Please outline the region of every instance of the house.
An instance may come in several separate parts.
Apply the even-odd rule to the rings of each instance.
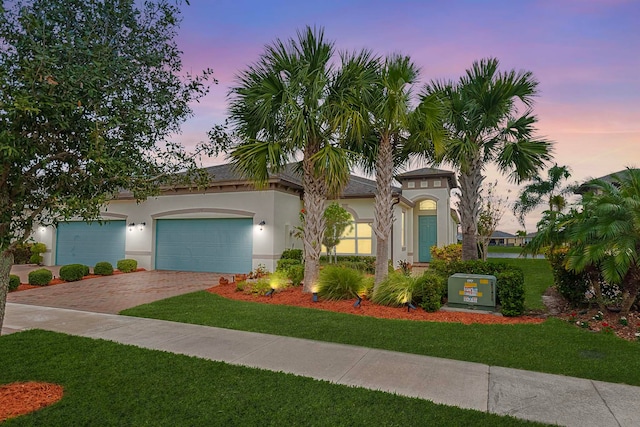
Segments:
[[[614,180],[614,177],[618,177],[623,178],[627,176],[628,170],[638,170],[633,168],[629,168],[607,175],[595,179],[591,179],[580,185],[574,192],[577,194],[582,195],[588,192],[593,190],[593,186],[591,185],[592,181],[597,180],[601,180],[607,183],[616,185],[617,180]]]
[[[518,238],[513,234],[497,230],[490,236],[489,245],[492,246],[515,246]]]
[[[302,242],[295,237],[295,227],[299,226],[303,192],[300,176],[291,165],[281,172],[272,175],[264,189],[257,190],[252,183],[238,175],[229,164],[206,168],[213,177],[209,186],[201,191],[179,188],[166,189],[160,195],[139,203],[129,193],[122,193],[108,204],[101,215],[101,223],[74,221],[61,223],[56,227],[40,227],[33,236],[35,240],[45,243],[50,250],[45,256],[45,265],[59,265],[78,263],[93,265],[100,261],[108,261],[115,265],[118,259],[128,258],[137,259],[139,267],[147,269],[247,273],[261,264],[273,272],[283,249],[302,248]],[[450,193],[457,185],[454,172],[425,168],[397,175],[401,187],[394,187],[394,221],[389,253],[395,266],[401,260],[412,262],[428,262],[430,258],[429,248],[433,245],[441,246],[456,242],[457,216],[451,214]],[[376,255],[375,238],[372,228],[374,212],[375,181],[352,175],[338,202],[351,214],[355,225],[343,238],[337,249],[338,254]]]

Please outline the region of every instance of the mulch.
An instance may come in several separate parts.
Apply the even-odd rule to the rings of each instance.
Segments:
[[[59,385],[45,382],[20,382],[3,385],[0,385],[0,423],[8,419],[30,413],[55,403],[63,397],[63,387]]]
[[[489,313],[475,313],[444,311],[430,313],[418,308],[409,310],[405,307],[390,307],[378,305],[368,300],[363,300],[359,307],[353,307],[356,299],[336,301],[329,301],[321,300],[317,302],[312,302],[312,294],[302,293],[302,287],[290,287],[276,291],[273,297],[248,294],[241,291],[236,291],[236,283],[229,283],[215,286],[206,290],[229,299],[262,303],[267,304],[286,305],[317,309],[366,316],[389,319],[399,319],[438,322],[456,322],[466,324],[503,324],[542,323],[544,318],[530,316],[510,317],[504,317]]]

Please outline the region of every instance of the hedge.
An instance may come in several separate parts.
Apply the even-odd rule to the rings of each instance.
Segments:
[[[81,280],[84,276],[88,274],[89,268],[82,264],[69,264],[61,267],[59,273],[61,279],[69,282]]]
[[[114,270],[112,264],[108,262],[99,262],[95,265],[94,270],[94,274],[104,276],[112,275]]]
[[[50,270],[43,268],[31,271],[28,276],[28,283],[31,285],[41,286],[45,286],[49,284],[53,278],[53,274]]]
[[[117,269],[122,272],[125,273],[129,273],[135,271],[137,268],[137,261],[133,259],[123,259],[117,261]]]

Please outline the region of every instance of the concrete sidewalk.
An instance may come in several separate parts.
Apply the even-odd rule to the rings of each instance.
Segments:
[[[353,346],[164,321],[82,311],[8,303],[2,334],[36,328],[92,338],[99,338],[150,349],[161,350],[240,365],[290,373],[352,386],[357,386],[426,399],[434,402],[499,414],[506,414],[524,419],[568,426],[640,426],[640,387],[631,386],[485,365]]]

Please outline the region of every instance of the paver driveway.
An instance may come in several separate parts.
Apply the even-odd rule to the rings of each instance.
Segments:
[[[174,296],[208,288],[219,283],[219,278],[229,274],[187,272],[167,271],[144,271],[134,273],[114,275],[45,287],[10,293],[7,298],[7,302],[105,313],[116,314],[122,310],[143,304]]]

